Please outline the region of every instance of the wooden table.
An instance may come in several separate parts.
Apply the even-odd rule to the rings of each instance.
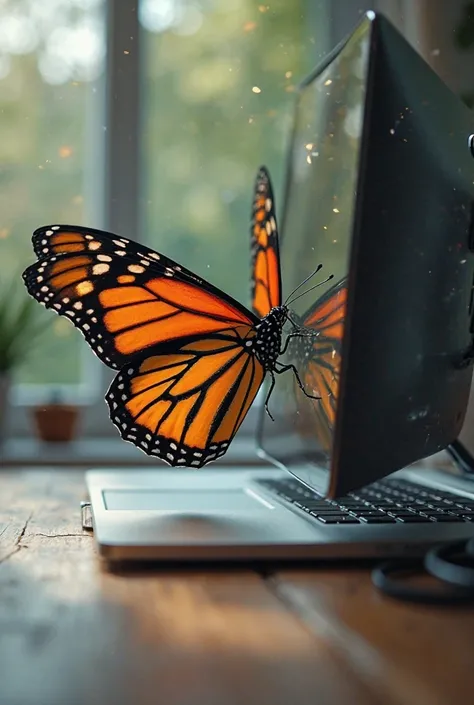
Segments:
[[[408,606],[383,597],[371,585],[368,567],[281,568],[267,572],[250,569],[152,569],[110,573],[97,557],[92,536],[81,530],[78,503],[85,496],[82,472],[19,468],[0,474],[0,705],[261,705],[448,705],[474,702],[474,608],[450,609]]]

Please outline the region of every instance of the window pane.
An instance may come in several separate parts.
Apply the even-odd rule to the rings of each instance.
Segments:
[[[4,0],[0,6],[0,175],[0,287],[33,260],[31,233],[38,226],[55,222],[92,224],[93,204],[88,194],[95,188],[91,178],[97,171],[97,138],[99,128],[99,91],[96,84],[103,67],[105,50],[102,0]],[[81,340],[68,321],[43,310],[37,305],[38,319],[50,324],[48,331],[36,344],[27,364],[17,371],[18,382],[42,384],[75,384],[80,383],[85,359],[90,363],[91,355],[85,356]],[[18,276],[18,284],[12,304],[20,302],[27,294]]]
[[[145,98],[143,151],[146,196],[143,236],[151,246],[178,260],[243,302],[249,304],[249,221],[253,184],[257,168],[264,163],[270,168],[281,206],[281,181],[284,170],[285,150],[290,131],[295,85],[316,65],[326,48],[325,3],[299,0],[276,0],[269,5],[246,0],[213,1],[179,0],[141,0],[140,19],[145,32],[144,94]]]

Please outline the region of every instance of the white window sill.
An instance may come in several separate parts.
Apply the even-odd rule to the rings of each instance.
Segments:
[[[139,451],[136,447],[117,438],[98,438],[82,439],[67,443],[43,443],[34,438],[13,438],[6,440],[0,450],[0,467],[15,466],[88,466],[122,466],[145,465],[166,468],[166,464]],[[223,466],[236,465],[245,466],[263,464],[262,460],[256,456],[254,440],[244,436],[234,440],[226,455],[219,461],[218,465]]]

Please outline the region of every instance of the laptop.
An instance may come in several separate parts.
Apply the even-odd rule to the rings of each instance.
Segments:
[[[448,89],[383,16],[368,12],[356,29],[300,87],[296,103],[293,133],[289,150],[282,225],[281,256],[284,292],[292,291],[320,261],[335,278],[294,303],[294,314],[308,330],[302,346],[289,346],[287,355],[298,365],[302,381],[318,378],[319,402],[302,395],[290,374],[280,376],[270,401],[273,421],[260,406],[254,464],[214,465],[203,470],[129,469],[90,470],[87,474],[94,532],[101,553],[107,560],[222,561],[323,559],[419,555],[433,543],[465,539],[474,535],[473,435],[463,427],[472,379],[474,262],[473,245],[474,159],[471,150],[472,114]],[[415,463],[447,448],[455,460],[449,469],[436,469],[435,459],[420,468]],[[339,334],[333,336],[331,318],[337,309]]]

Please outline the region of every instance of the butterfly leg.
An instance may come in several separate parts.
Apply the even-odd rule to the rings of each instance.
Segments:
[[[268,405],[269,400],[274,388],[275,384],[275,377],[273,372],[270,372],[272,379],[272,381],[268,392],[266,397],[265,404],[265,409],[268,415],[273,422],[274,418],[269,410]]]
[[[289,370],[292,370],[294,374],[297,381],[298,385],[303,393],[304,393],[306,397],[319,400],[322,397],[310,394],[306,391],[303,384],[300,379],[299,374],[296,368],[293,364],[282,365],[281,363],[277,363],[281,365],[280,369],[275,369],[275,374],[281,374]]]
[[[308,332],[304,332],[303,328],[298,330],[299,331],[293,332],[288,334],[283,347],[279,352],[279,355],[283,355],[286,351],[288,347],[289,343],[289,342],[292,338],[299,337],[309,337],[312,335],[314,335],[313,331]]]

